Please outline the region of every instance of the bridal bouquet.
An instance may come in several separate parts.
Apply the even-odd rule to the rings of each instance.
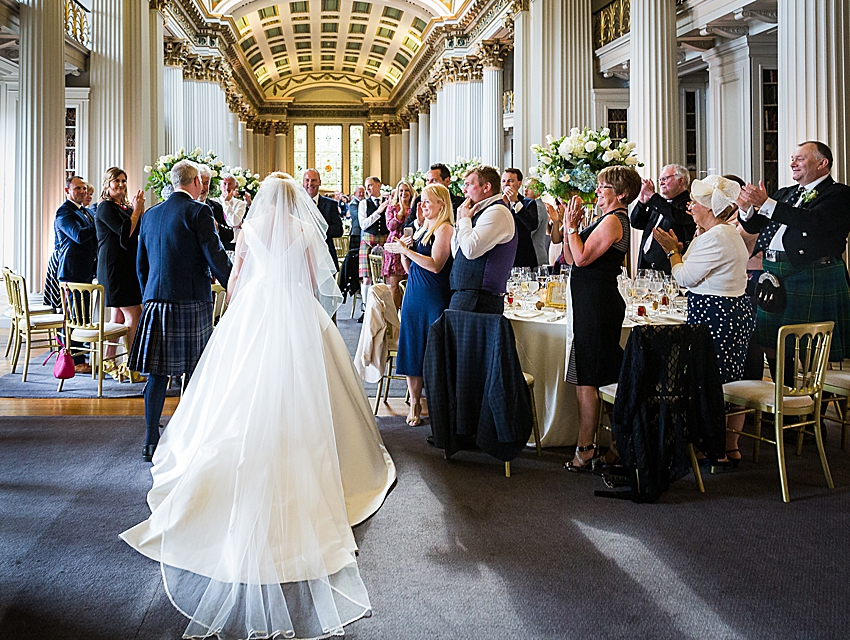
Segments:
[[[238,185],[240,191],[250,194],[251,199],[255,198],[261,183],[259,174],[252,173],[250,169],[244,169],[238,166],[233,168],[227,167],[221,172],[232,174]]]
[[[531,147],[537,158],[538,166],[530,168],[529,173],[540,180],[545,187],[546,192],[557,198],[566,199],[574,192],[579,192],[583,200],[590,200],[595,190],[599,171],[605,167],[614,165],[635,166],[644,166],[635,155],[635,143],[624,140],[616,144],[610,137],[610,130],[605,127],[596,132],[586,127],[583,129],[573,128],[568,135],[555,139],[547,134],[545,146],[536,144]]]
[[[209,197],[215,197],[220,195],[219,184],[223,163],[217,159],[215,154],[211,149],[205,156],[199,147],[188,153],[181,147],[178,153],[160,156],[153,167],[149,165],[144,167],[144,172],[148,174],[146,188],[154,191],[159,199],[163,201],[162,192],[165,187],[171,187],[171,178],[170,173],[173,165],[182,160],[187,159],[198,164],[203,164],[209,167],[212,175],[210,183]]]

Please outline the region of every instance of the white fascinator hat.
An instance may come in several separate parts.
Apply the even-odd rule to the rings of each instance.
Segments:
[[[712,175],[700,180],[695,180],[691,183],[690,192],[694,201],[707,208],[711,209],[716,217],[725,211],[729,206],[734,204],[740,194],[741,188],[739,184],[731,180],[718,175]]]

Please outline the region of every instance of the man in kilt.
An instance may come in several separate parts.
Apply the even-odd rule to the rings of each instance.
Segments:
[[[830,354],[830,361],[841,361],[850,354],[850,291],[845,264],[842,258],[850,231],[850,187],[837,182],[829,175],[833,161],[832,151],[822,142],[808,141],[799,145],[793,152],[790,165],[796,185],[781,189],[769,198],[762,181],[758,186],[750,184],[743,186],[738,204],[743,227],[748,233],[759,233],[753,253],[764,251],[764,269],[778,279],[787,294],[784,309],[771,312],[759,307],[756,328],[756,339],[768,358],[771,371],[775,371],[777,330],[783,325],[814,322],[833,321],[835,325]]]
[[[175,164],[171,171],[173,194],[165,201],[148,210],[140,223],[137,266],[143,297],[144,307],[129,358],[130,369],[150,375],[144,393],[147,432],[143,458],[150,462],[159,440],[159,422],[164,405],[169,376],[193,373],[212,331],[212,275],[226,288],[231,269],[231,263],[216,231],[213,213],[208,205],[197,201],[203,188],[197,164],[184,160]]]
[[[368,291],[372,281],[370,274],[368,257],[372,249],[385,243],[389,232],[386,221],[385,212],[389,202],[388,196],[382,198],[381,191],[382,184],[380,178],[371,175],[365,182],[366,196],[358,205],[358,217],[360,229],[359,274],[361,281],[361,298],[364,304],[368,299]],[[363,322],[362,315],[357,322]]]

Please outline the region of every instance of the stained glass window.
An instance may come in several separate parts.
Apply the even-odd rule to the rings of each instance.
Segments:
[[[307,125],[294,125],[293,129],[294,135],[294,155],[295,175],[302,175],[307,168]]]
[[[350,156],[349,161],[349,191],[353,193],[354,189],[358,186],[363,184],[364,179],[363,170],[363,154],[364,150],[363,133],[363,125],[350,125],[349,134],[349,152]]]
[[[315,125],[315,146],[316,168],[320,174],[323,188],[327,190],[342,190],[342,125]]]

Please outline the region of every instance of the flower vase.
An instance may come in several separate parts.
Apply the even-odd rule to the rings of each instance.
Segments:
[[[581,199],[585,209],[584,220],[584,226],[585,228],[591,224],[593,220],[597,198],[595,191],[593,192],[578,192],[578,194]]]

